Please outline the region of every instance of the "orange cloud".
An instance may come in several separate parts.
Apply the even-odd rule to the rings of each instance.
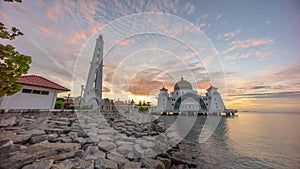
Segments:
[[[75,35],[76,39],[84,39],[82,40],[86,39],[86,34],[85,36],[84,32],[76,32]]]
[[[72,44],[72,45],[76,44],[76,40],[72,37],[71,37],[67,40],[67,44]]]
[[[199,82],[197,85],[199,89],[208,89],[210,85],[210,83],[208,82]]]
[[[189,61],[191,59],[190,56],[184,56],[183,59],[185,61]]]

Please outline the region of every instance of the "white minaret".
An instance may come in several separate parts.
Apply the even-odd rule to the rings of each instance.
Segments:
[[[208,107],[209,113],[220,113],[224,112],[224,111],[226,108],[223,101],[221,96],[219,92],[216,90],[219,88],[216,88],[211,85],[207,90],[207,94],[209,106]]]
[[[160,92],[158,98],[158,102],[157,111],[159,111],[163,112],[167,110],[168,106],[168,101],[169,97],[168,90],[163,87],[161,90],[160,88]]]
[[[84,92],[84,98],[83,96],[86,105],[92,106],[93,109],[101,108],[102,96],[102,86],[103,66],[103,45],[104,43],[102,35],[99,35],[98,39],[96,40],[96,44],[91,64],[86,85]]]

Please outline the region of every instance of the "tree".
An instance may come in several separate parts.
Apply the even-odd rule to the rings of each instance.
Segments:
[[[135,103],[133,99],[131,101],[132,106],[133,105],[135,104]]]
[[[10,96],[11,95],[21,90],[22,86],[16,83],[18,81],[22,74],[27,74],[29,69],[29,65],[31,62],[31,57],[20,53],[14,50],[16,49],[11,45],[5,45],[1,43],[0,46],[0,97],[6,95]],[[19,36],[23,35],[23,33],[18,29],[14,27],[12,27],[9,31],[2,22],[0,22],[0,37],[1,39],[5,39],[12,40]],[[16,1],[17,2],[21,2],[21,0],[3,0],[5,1],[12,2]]]

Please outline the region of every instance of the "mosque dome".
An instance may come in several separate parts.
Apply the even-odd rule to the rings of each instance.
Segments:
[[[192,90],[192,85],[190,84],[191,83],[185,80],[184,81],[182,77],[181,80],[174,85],[174,91],[177,90]]]

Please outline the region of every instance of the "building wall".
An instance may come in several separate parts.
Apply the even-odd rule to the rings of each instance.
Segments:
[[[56,98],[58,91],[56,90],[44,88],[32,86],[26,86],[24,85],[23,89],[29,89],[43,91],[49,92],[49,94],[47,95],[28,93],[22,93],[22,91],[19,92],[11,96],[6,96],[2,97],[2,102],[0,102],[0,108],[3,109],[53,109],[56,101]]]

